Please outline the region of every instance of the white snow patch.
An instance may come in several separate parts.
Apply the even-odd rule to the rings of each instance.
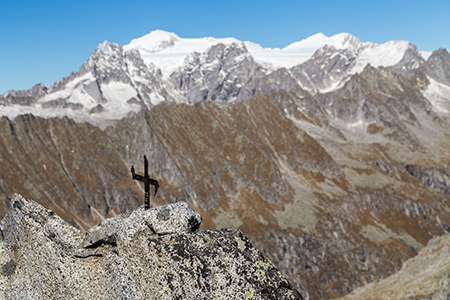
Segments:
[[[428,59],[431,55],[433,51],[419,51],[420,56],[421,55],[424,60],[428,60]]]
[[[0,106],[0,117],[4,117],[3,116],[7,117],[12,120],[18,116],[21,115],[29,114],[33,113],[34,107],[18,105],[14,104],[15,105],[5,106]]]
[[[66,99],[70,98],[73,94],[74,91],[80,83],[85,83],[87,84],[93,81],[95,81],[95,77],[91,72],[87,73],[82,76],[78,77],[73,80],[68,82],[62,90],[51,93],[46,95],[38,100],[38,103],[43,103],[59,99]],[[82,102],[77,102],[75,103],[80,103],[84,105],[88,103],[82,103],[84,99],[84,97],[79,98],[78,99],[76,95],[73,101],[71,99],[70,102],[78,101],[82,100],[80,101]]]
[[[446,113],[450,112],[450,87],[444,84],[438,82],[432,78],[428,77],[430,83],[426,89],[422,92],[425,98],[429,100],[437,112],[442,112]]]
[[[36,117],[49,118],[60,118],[66,116],[77,122],[87,122],[99,126],[103,128],[109,124],[109,121],[114,121],[122,119],[132,112],[137,112],[141,109],[141,105],[133,104],[111,103],[104,105],[104,112],[91,114],[89,109],[85,108],[73,110],[75,109],[57,107],[44,109],[38,104],[31,106],[13,105],[0,108],[0,117],[5,116],[12,120],[20,115],[31,114]]]
[[[340,81],[339,80],[334,82],[328,87],[323,89],[319,89],[319,92],[323,94],[331,92],[339,89],[343,87],[347,81],[349,81],[351,77],[348,77]],[[330,104],[331,106],[331,103]]]
[[[164,101],[165,101],[165,98],[159,94],[154,92],[152,92],[147,96],[149,96],[151,104],[155,106]]]
[[[419,52],[423,59],[428,60],[428,58],[432,55],[433,51],[419,51]],[[449,54],[450,54],[450,49],[445,49]]]
[[[124,103],[132,98],[137,96],[137,92],[136,91],[133,87],[128,84],[127,84],[120,82],[112,82],[110,83],[101,85],[101,90],[104,97],[108,102],[117,103]]]
[[[374,67],[387,67],[392,66],[400,62],[404,55],[406,50],[410,47],[409,42],[405,41],[390,41],[383,44],[372,44],[365,47],[360,55],[358,56],[356,65],[353,68],[349,73],[353,74],[361,72],[366,66],[368,64]]]
[[[359,120],[353,123],[351,123],[345,124],[345,125],[350,128],[360,127],[365,129],[366,125],[366,124],[363,120]]]

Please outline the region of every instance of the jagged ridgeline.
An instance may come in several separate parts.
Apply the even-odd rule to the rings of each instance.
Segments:
[[[432,239],[449,232],[450,92],[450,53],[443,49],[430,53],[421,53],[406,41],[382,44],[363,43],[351,35],[343,34],[328,38],[320,34],[307,39],[307,45],[316,44],[315,52],[306,53],[305,40],[269,53],[251,43],[242,43],[234,39],[182,39],[173,34],[154,32],[123,47],[106,42],[100,45],[79,71],[47,88],[39,84],[29,91],[10,91],[0,97],[0,212],[5,216],[14,191],[35,200],[80,229],[86,230],[110,217],[132,212],[142,204],[143,186],[131,178],[130,167],[142,168],[142,156],[148,156],[150,177],[157,179],[161,187],[150,203],[155,207],[184,200],[204,218],[200,229],[238,228],[248,236],[253,245],[267,254],[280,271],[306,299],[329,299],[341,297],[370,282],[392,275]],[[197,50],[187,56],[183,50],[186,42]],[[283,60],[287,53],[301,53]]]

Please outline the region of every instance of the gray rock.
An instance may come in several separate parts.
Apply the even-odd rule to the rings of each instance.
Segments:
[[[170,79],[173,85],[180,94],[185,97],[189,103],[194,103],[202,101],[214,101],[221,102],[244,101],[254,95],[252,82],[255,78],[263,76],[267,70],[253,60],[244,44],[233,44],[230,45],[218,44],[210,48],[205,52],[201,54],[196,52],[186,57],[184,65],[171,75]]]
[[[433,78],[439,82],[446,85],[450,85],[450,53],[446,50],[441,48],[441,49],[434,51],[425,64],[424,67],[427,73]]]
[[[87,231],[86,236],[82,244],[83,248],[91,248],[98,245],[104,244],[121,245],[126,242],[132,241],[136,235],[142,232],[150,230],[153,234],[162,235],[176,233],[194,232],[197,231],[202,221],[201,216],[196,212],[185,202],[178,202],[176,203],[167,205],[160,207],[152,208],[148,210],[144,210],[144,206],[130,213],[122,214],[114,218],[107,219]]]
[[[17,104],[25,106],[31,105],[37,101],[39,97],[44,96],[47,92],[47,88],[41,83],[34,85],[30,90],[18,90],[20,91],[11,90],[0,96],[0,105],[7,106],[13,104]]]
[[[332,46],[325,45],[325,46],[317,50],[311,58],[305,62],[297,66],[292,67],[290,71],[300,84],[302,88],[314,94],[332,87],[337,82],[341,82],[348,77],[348,74],[355,65],[358,52],[355,53],[348,49],[341,49],[339,50]]]
[[[303,299],[263,253],[254,248],[242,231],[234,229],[198,231],[201,220],[200,215],[191,209],[187,203],[180,202],[145,211],[142,207],[130,213],[106,220],[84,233],[74,228],[51,211],[31,200],[15,194],[11,202],[10,210],[0,224],[2,239],[0,243],[0,299],[212,299]]]

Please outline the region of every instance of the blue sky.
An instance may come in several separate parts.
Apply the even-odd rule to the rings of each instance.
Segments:
[[[349,32],[363,41],[381,43],[391,40],[407,40],[416,45],[419,50],[435,50],[441,47],[450,49],[450,0],[415,1],[393,0],[388,1],[334,0],[240,1],[189,0],[179,1],[172,0],[156,1],[77,0],[51,1],[0,0],[0,95],[11,89],[28,89],[40,82],[47,86],[77,70],[88,58],[97,45],[105,40],[123,45],[156,29],[174,32],[180,37],[189,38],[210,36],[217,37],[233,37],[258,43],[265,47],[282,47],[320,32],[328,36],[343,32]]]

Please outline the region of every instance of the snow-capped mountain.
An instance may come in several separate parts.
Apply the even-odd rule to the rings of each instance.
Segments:
[[[416,69],[423,65],[425,61],[414,46],[405,41],[391,41],[380,45],[362,41],[346,32],[329,37],[320,33],[280,49],[264,48],[252,42],[243,42],[233,38],[180,38],[176,34],[158,30],[132,41],[123,47],[116,44],[105,42],[99,45],[79,71],[55,83],[48,89],[40,85],[27,92],[9,91],[0,97],[0,102],[3,106],[0,114],[12,118],[18,115],[28,113],[44,117],[68,116],[77,121],[88,121],[97,125],[124,118],[131,112],[136,112],[143,108],[150,108],[163,101],[192,103],[205,100],[225,102],[243,101],[261,90],[269,92],[285,88],[288,84],[296,84],[313,94],[329,92],[341,88],[354,74],[359,73],[369,64],[374,67],[393,67],[401,64],[402,70]],[[270,83],[270,87],[264,86],[259,79],[272,74],[286,78],[284,82]]]
[[[289,45],[282,49],[276,48],[264,48],[258,44],[247,41],[243,42],[234,38],[225,38],[219,39],[210,37],[206,38],[180,38],[176,34],[167,32],[160,30],[156,30],[140,38],[132,40],[129,44],[124,46],[124,51],[133,50],[138,50],[143,60],[148,64],[154,64],[156,68],[160,68],[164,75],[169,76],[180,67],[182,67],[185,58],[189,55],[195,52],[203,53],[209,48],[220,43],[225,45],[236,44],[244,44],[248,51],[255,60],[262,65],[271,69],[275,69],[283,67],[289,68],[302,63],[311,58],[315,51],[325,45],[333,46],[339,49],[346,48],[355,49],[361,46],[362,43],[355,37],[346,33],[336,35],[332,37],[327,37],[320,33],[298,42]]]
[[[126,51],[137,50],[146,64],[154,64],[156,68],[160,69],[164,75],[169,76],[180,67],[184,64],[185,58],[194,52],[203,53],[209,48],[220,43],[227,45],[234,43],[241,43],[238,39],[232,38],[217,39],[213,37],[192,39],[178,37],[176,34],[160,30],[156,30],[140,38],[134,39],[127,45],[122,48]]]
[[[243,42],[233,38],[224,38],[220,39],[212,38],[181,38],[173,33],[157,30],[137,39],[132,40],[129,44],[123,47],[125,51],[138,50],[146,64],[153,64],[162,71],[164,75],[169,76],[182,66],[186,57],[195,52],[203,53],[209,48],[220,43],[225,45],[236,44],[244,44],[248,51],[256,62],[271,70],[282,68],[290,68],[306,61],[311,58],[316,51],[326,45],[339,49],[346,49],[356,54],[362,52],[359,65],[353,72],[360,72],[368,62],[376,67],[381,66],[392,66],[399,62],[409,45],[407,41],[394,41],[379,45],[369,42],[363,43],[356,37],[347,33],[343,33],[328,37],[321,33],[312,36],[298,42],[293,43],[281,49],[277,48],[263,48],[258,44],[247,41]]]

